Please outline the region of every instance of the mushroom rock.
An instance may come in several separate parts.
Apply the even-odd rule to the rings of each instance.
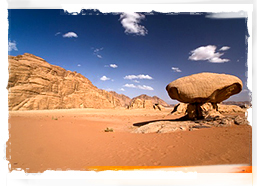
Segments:
[[[167,85],[166,89],[170,97],[184,103],[188,103],[187,111],[189,119],[199,119],[203,118],[203,111],[201,107],[204,103],[211,103],[214,109],[218,110],[217,104],[227,99],[231,96],[238,93],[242,90],[243,85],[241,80],[237,77],[232,75],[225,74],[209,73],[198,73],[200,74],[195,74],[188,76],[180,78],[172,82]]]

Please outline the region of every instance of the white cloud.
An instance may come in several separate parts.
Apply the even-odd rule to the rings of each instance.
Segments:
[[[126,13],[125,12],[120,15],[121,24],[125,29],[125,33],[130,34],[134,34],[144,36],[147,34],[147,31],[145,27],[138,24],[141,20],[145,19],[145,16],[141,14],[132,12],[133,13]]]
[[[94,50],[93,53],[93,54],[97,56],[97,57],[102,59],[102,55],[99,54],[99,52],[105,48],[101,47],[103,48],[96,48],[92,47],[90,48]]]
[[[79,64],[76,66],[80,67],[82,65]]]
[[[94,49],[94,53],[97,53],[101,51],[102,49],[103,51],[103,47],[101,48],[95,48],[97,49],[92,48]]]
[[[126,84],[122,86],[130,88],[135,88],[137,87],[133,84]]]
[[[141,74],[139,75],[128,75],[123,78],[126,79],[130,79],[128,80],[137,79],[150,79],[148,80],[153,79],[152,77],[148,75]]]
[[[102,76],[100,79],[100,80],[105,81],[109,80],[111,79],[105,76]]]
[[[135,88],[145,90],[154,90],[152,87],[144,85],[137,85],[137,86],[133,84],[126,84],[122,86],[130,88]]]
[[[183,72],[177,67],[172,67],[172,70],[175,72]]]
[[[63,35],[64,38],[70,38],[74,37],[77,38],[78,37],[76,33],[72,32],[69,32]]]
[[[147,90],[154,90],[152,87],[144,85],[142,86],[140,85],[136,86],[140,89]]]
[[[121,91],[125,91],[125,89],[123,88],[118,89]]]
[[[14,40],[13,42],[9,41],[8,44],[8,51],[12,51],[13,50],[18,51],[16,44],[16,43]]]
[[[141,83],[137,80],[133,80],[133,82],[137,83]]]
[[[214,57],[210,59],[209,62],[216,63],[222,63],[227,62],[230,60],[228,59],[222,59],[218,57]]]
[[[227,62],[230,60],[228,59],[222,59],[220,58],[224,53],[215,52],[217,47],[213,45],[209,45],[207,46],[203,46],[196,49],[190,52],[191,54],[191,56],[189,56],[189,60],[195,60],[193,61],[204,60],[208,60],[209,62],[216,63],[220,63]]]
[[[102,58],[102,56],[98,54],[96,55],[98,58]]]
[[[56,36],[62,33],[60,32],[58,32],[54,35]]]
[[[236,12],[223,12],[215,13],[211,13],[207,15],[206,14],[206,18],[217,19],[224,19],[239,18],[246,18],[248,17],[247,12],[243,11],[240,11]]]
[[[110,64],[109,66],[112,68],[116,68],[119,67],[115,64]]]
[[[223,51],[230,49],[230,47],[226,46],[224,46],[218,50]]]

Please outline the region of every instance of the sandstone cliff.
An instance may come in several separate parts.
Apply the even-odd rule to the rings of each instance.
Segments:
[[[127,96],[123,94],[119,94],[114,91],[110,91],[110,92],[115,98],[119,99],[119,100],[121,104],[121,106],[126,107],[128,107],[130,103],[131,100],[132,99]]]
[[[68,71],[60,67],[50,64],[42,58],[26,53],[23,55],[13,56],[9,56],[9,79],[7,88],[9,93],[8,98],[9,106],[9,110],[31,110],[54,109],[84,108],[113,108],[117,106],[121,106],[119,99],[115,98],[112,94],[104,90],[99,89],[92,84],[89,80],[79,73]]]

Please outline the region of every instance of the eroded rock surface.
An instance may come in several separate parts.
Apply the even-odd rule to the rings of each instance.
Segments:
[[[142,100],[138,98],[134,99],[132,99],[130,104],[128,108],[131,109],[144,109],[153,110],[157,110],[161,111],[165,109],[166,108],[159,104],[153,104],[152,100]]]
[[[232,95],[239,93],[242,89],[243,85],[241,80],[235,76],[226,74],[206,73],[198,73],[200,74],[195,74],[188,76],[180,78],[172,82],[167,85],[166,89],[170,97],[184,103],[207,103],[205,102],[219,103],[227,99]]]
[[[131,100],[132,99],[127,96],[123,94],[119,94],[114,91],[110,91],[110,92],[115,98],[119,99],[122,107],[128,107],[131,101]]]

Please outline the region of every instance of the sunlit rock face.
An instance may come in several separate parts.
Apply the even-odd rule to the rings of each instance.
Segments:
[[[7,88],[8,90],[8,98],[9,110],[31,110],[54,109],[84,108],[113,108],[121,105],[119,100],[110,93],[104,90],[99,89],[92,84],[88,79],[79,73],[66,70],[58,66],[52,65],[41,58],[31,54],[26,53],[18,56],[9,56],[9,79]]]

